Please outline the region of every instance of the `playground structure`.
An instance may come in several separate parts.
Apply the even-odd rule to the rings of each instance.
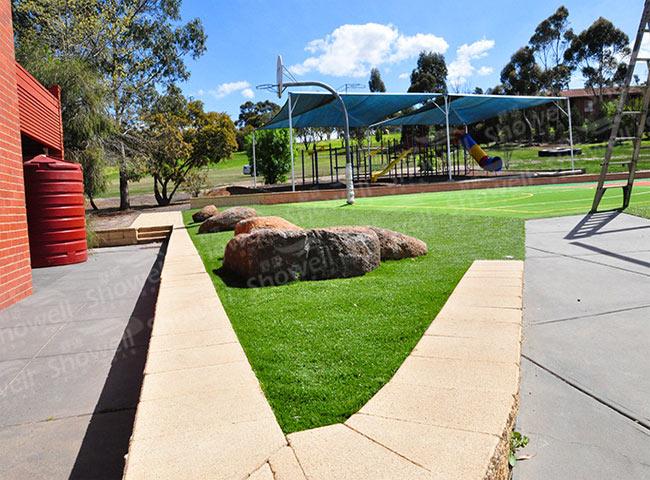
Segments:
[[[556,107],[568,120],[568,139],[572,173],[574,171],[572,130],[569,97],[418,93],[339,93],[335,95],[316,92],[289,92],[287,101],[279,113],[261,129],[289,128],[292,155],[291,188],[294,192],[297,186],[323,188],[339,185],[343,182],[362,183],[388,182],[392,183],[435,182],[470,177],[499,175],[504,163],[501,158],[489,156],[474,140],[469,132],[471,125],[514,111],[544,106]],[[292,132],[294,128],[340,128],[346,125],[355,129],[364,129],[369,132],[379,129],[422,126],[433,127],[435,135],[406,144],[392,140],[373,145],[370,140],[353,145],[344,141],[339,149],[330,145],[324,148],[316,146],[295,151]],[[256,169],[253,165],[255,183]]]
[[[427,143],[406,149],[397,139],[380,141],[380,143],[369,146],[352,145],[351,150],[353,182],[362,184],[382,182],[407,183],[419,181],[442,181],[449,177],[449,165],[446,158],[446,144],[438,142]],[[339,184],[344,181],[345,155],[345,147],[332,141],[325,147],[314,145],[309,148],[299,150],[297,154],[297,171],[296,182],[297,186],[324,186],[328,184]],[[451,147],[452,155],[451,168],[454,179],[469,176],[476,176],[478,167],[463,148],[456,144]]]

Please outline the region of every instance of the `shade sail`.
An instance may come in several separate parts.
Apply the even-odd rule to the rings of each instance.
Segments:
[[[349,123],[351,128],[366,127],[384,120],[389,116],[404,109],[437,97],[441,94],[427,93],[422,94],[408,93],[342,93],[341,96],[348,112]],[[292,104],[292,123],[294,128],[317,127],[344,127],[344,116],[340,103],[331,93],[309,92],[291,92],[290,96]],[[289,122],[288,101],[273,119],[261,129],[289,128]]]
[[[449,113],[449,124],[455,126],[468,125],[480,121],[496,117],[501,114],[512,111],[525,109],[559,101],[565,101],[565,97],[538,97],[483,95],[470,95],[456,97],[450,94]],[[437,105],[432,103],[426,105],[414,112],[381,123],[381,125],[388,126],[417,125],[442,125],[446,124],[444,109],[444,105]]]

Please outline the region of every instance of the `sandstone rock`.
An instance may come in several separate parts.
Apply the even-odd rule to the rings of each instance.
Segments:
[[[344,232],[374,233],[378,238],[381,248],[381,260],[396,260],[425,255],[428,251],[427,245],[422,241],[416,238],[392,230],[371,226],[338,226],[330,228],[330,230]]]
[[[372,226],[368,227],[377,234],[381,247],[381,260],[396,260],[426,255],[428,251],[426,243],[414,237],[390,230]]]
[[[380,247],[377,235],[371,232],[337,231],[325,229],[305,230],[278,230],[262,229],[234,236],[227,244],[224,256],[224,268],[234,274],[249,287],[279,285],[298,279],[311,280],[342,278],[362,275],[378,267],[380,262]]]
[[[223,267],[234,274],[249,287],[262,286],[281,285],[300,278],[307,262],[307,231],[261,229],[248,233],[237,235],[230,240],[226,246]]]
[[[250,233],[253,231],[262,229],[283,230],[301,230],[303,229],[280,217],[274,216],[267,216],[265,217],[253,217],[245,219],[237,223],[235,227],[235,235]]]
[[[220,213],[216,206],[212,205],[207,205],[197,212],[192,215],[193,222],[202,222],[214,215]]]
[[[236,224],[240,221],[247,218],[254,217],[258,214],[254,209],[246,207],[233,207],[216,214],[205,220],[199,227],[199,233],[211,233],[229,230],[234,230]]]
[[[334,229],[314,229],[307,232],[307,267],[303,273],[302,279],[313,280],[340,278],[344,278],[363,275],[377,268],[380,263],[380,246],[377,236],[368,232],[356,231],[338,231]]]

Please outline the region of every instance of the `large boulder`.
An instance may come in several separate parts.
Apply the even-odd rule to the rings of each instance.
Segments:
[[[371,232],[337,231],[325,229],[307,230],[278,230],[263,229],[234,236],[226,246],[223,266],[249,287],[279,285],[295,280],[314,280],[351,277],[362,275],[378,267],[380,262],[380,247],[377,235]]]
[[[416,238],[392,230],[371,226],[339,226],[330,228],[330,230],[342,232],[355,232],[375,234],[378,238],[381,250],[381,260],[396,260],[426,255],[428,251],[427,245],[422,241]]]
[[[197,212],[192,215],[192,218],[195,223],[202,222],[211,217],[219,213],[219,211],[215,205],[207,205]]]
[[[281,285],[300,278],[307,262],[307,232],[292,230],[275,230],[263,229],[253,231],[252,233],[236,235],[226,245],[223,264],[224,268],[234,274],[249,287],[262,286]]]
[[[280,217],[274,216],[266,216],[262,217],[253,217],[242,220],[235,225],[235,235],[250,233],[253,231],[262,229],[283,230],[301,230],[303,229],[290,222]]]
[[[237,223],[244,219],[257,216],[256,210],[246,207],[233,207],[216,214],[207,219],[200,225],[198,233],[212,233],[230,230],[234,230]]]
[[[381,247],[381,260],[396,260],[426,255],[429,252],[426,243],[414,237],[390,230],[372,226],[368,227],[377,234]]]
[[[307,266],[302,278],[306,280],[314,280],[351,277],[363,275],[377,268],[380,263],[380,246],[378,237],[370,232],[354,231],[338,231],[334,229],[314,229],[307,232]]]

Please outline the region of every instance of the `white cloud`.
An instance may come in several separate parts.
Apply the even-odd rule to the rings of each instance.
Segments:
[[[411,75],[407,72],[402,72],[404,73],[400,73],[398,76],[399,79],[408,79],[410,76]]]
[[[305,49],[311,55],[301,63],[290,66],[290,71],[297,75],[302,75],[312,71],[317,71],[323,75],[362,77],[367,75],[372,67],[396,63],[415,57],[423,50],[441,53],[447,52],[448,44],[444,39],[431,34],[420,33],[410,36],[401,34],[395,26],[373,23],[365,24],[347,24],[339,27],[323,38],[314,40],[308,43]]]
[[[241,93],[244,98],[251,99],[255,96],[254,91],[250,88],[246,88],[242,90]]]
[[[209,93],[218,99],[239,91],[250,90],[250,83],[246,81],[236,81],[234,82],[229,82],[220,84],[217,88],[209,91]]]
[[[203,89],[199,89],[196,93],[196,96],[199,97],[199,98],[204,96],[205,92]]]
[[[472,63],[473,60],[484,58],[495,45],[494,40],[483,39],[469,44],[462,44],[456,51],[456,57],[448,66],[448,82],[453,86],[461,85],[466,83],[469,77],[475,74],[482,75],[488,75],[493,72],[493,68],[484,66],[477,69]]]

